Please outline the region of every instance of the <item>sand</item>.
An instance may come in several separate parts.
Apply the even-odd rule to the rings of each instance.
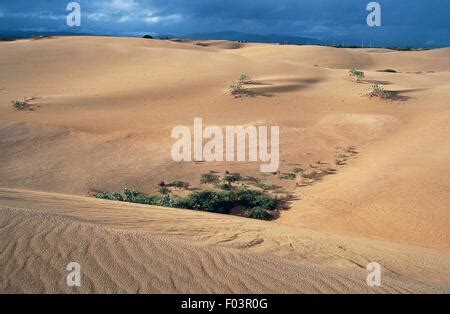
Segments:
[[[100,37],[58,37],[50,39],[0,43],[0,174],[1,292],[130,292],[147,293],[170,292],[276,292],[390,293],[415,292],[450,292],[450,194],[449,163],[450,113],[447,102],[450,91],[450,49],[402,52],[380,49],[344,49],[310,46],[282,46],[263,44],[238,44],[220,41],[186,42]],[[238,171],[245,175],[260,176],[258,163],[175,163],[170,158],[171,130],[176,125],[192,126],[194,117],[202,117],[205,125],[261,125],[275,123],[280,125],[281,172],[290,172],[294,166],[310,169],[325,167],[337,168],[337,173],[302,187],[295,181],[280,181],[276,176],[267,178],[269,182],[279,184],[297,196],[290,209],[283,212],[277,221],[263,222],[231,216],[101,201],[88,196],[94,191],[120,191],[126,186],[149,192],[157,191],[157,182],[179,179],[195,184],[203,173],[210,171]],[[243,73],[249,74],[257,84],[251,86],[252,97],[236,99],[229,95],[227,87]],[[79,289],[65,286],[66,264],[78,260],[83,270],[83,285]],[[366,265],[374,260],[383,266],[383,285],[377,288],[368,288]],[[373,82],[380,84],[396,96],[390,101],[362,96]],[[16,111],[9,102],[31,96],[32,111]],[[351,67],[365,70],[366,79],[359,83],[352,82],[346,74]],[[401,73],[376,72],[392,67]]]

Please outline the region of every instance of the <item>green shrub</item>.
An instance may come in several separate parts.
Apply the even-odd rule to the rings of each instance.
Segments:
[[[365,78],[365,73],[363,71],[355,70],[357,69],[353,69],[349,71],[349,76],[354,79],[358,82]]]
[[[263,208],[259,207],[257,207],[245,211],[242,215],[243,216],[247,218],[256,219],[260,220],[269,221],[273,219],[273,217],[268,211]]]
[[[156,205],[160,197],[152,195],[147,195],[137,191],[130,189],[126,188],[124,191],[125,197],[126,202],[136,203],[150,205]]]
[[[96,194],[95,197],[101,199],[117,201],[125,201],[120,193],[114,193],[110,194],[108,193],[103,192]]]
[[[300,173],[304,171],[303,169],[299,167],[295,167],[293,170],[294,173],[296,174]]]
[[[240,173],[230,173],[232,174],[225,175],[223,179],[223,181],[230,183],[235,182],[241,181],[242,179]]]
[[[174,181],[169,185],[172,187],[174,187],[184,189],[188,189],[190,185],[189,183],[177,180],[175,181]]]
[[[219,177],[220,176],[210,173],[206,173],[208,174],[202,174],[200,183],[201,182],[203,184],[215,184],[220,182]]]
[[[291,173],[285,173],[281,175],[280,178],[280,179],[287,180],[295,180],[297,176],[295,175],[297,174]]]
[[[276,209],[280,206],[281,202],[278,198],[262,193],[263,192],[247,189],[239,189],[235,191],[225,191],[221,192],[221,198],[226,199],[235,204],[234,206],[242,206],[248,208],[261,207],[272,210]]]
[[[188,208],[196,210],[213,212],[225,214],[229,213],[232,207],[231,204],[221,197],[220,193],[218,193],[208,190],[203,191],[190,194],[187,198],[187,204]]]
[[[98,198],[113,200],[124,200],[127,202],[165,207],[189,209],[219,213],[225,214],[229,214],[232,208],[240,206],[248,210],[258,208],[266,210],[275,210],[280,208],[284,201],[270,195],[265,194],[261,192],[248,189],[242,189],[216,192],[214,191],[206,190],[189,194],[187,197],[176,197],[169,194],[165,194],[161,196],[147,195],[138,191],[130,189],[124,189],[125,199],[118,193],[109,194],[107,193],[100,193],[95,196]]]

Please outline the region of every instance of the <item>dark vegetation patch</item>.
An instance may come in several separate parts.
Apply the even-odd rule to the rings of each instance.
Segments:
[[[258,191],[242,188],[231,190],[218,191],[206,190],[198,192],[194,192],[185,197],[172,196],[168,193],[161,195],[150,195],[131,189],[126,188],[123,194],[117,193],[106,193],[104,192],[96,194],[95,197],[101,199],[127,202],[141,204],[202,211],[224,214],[230,214],[233,209],[239,207],[244,209],[242,216],[250,218],[265,220],[271,220],[275,217],[277,212],[285,206],[286,200]]]

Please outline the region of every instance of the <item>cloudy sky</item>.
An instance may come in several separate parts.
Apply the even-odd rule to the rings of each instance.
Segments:
[[[0,0],[0,31],[65,31],[114,35],[137,36],[144,34],[165,34],[178,35],[227,31],[236,31],[255,34],[278,34],[330,40],[336,39],[355,43],[363,41],[381,45],[450,46],[450,0],[379,0],[382,10],[382,27],[367,27],[366,18],[369,12],[365,9],[370,0],[140,0],[80,0],[82,18],[81,27],[69,28],[66,23],[66,7],[70,0]]]

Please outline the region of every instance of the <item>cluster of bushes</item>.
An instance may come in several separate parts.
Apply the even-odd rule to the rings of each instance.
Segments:
[[[385,99],[389,99],[393,96],[392,92],[386,91],[383,87],[376,83],[371,85],[370,90],[365,94],[371,98],[376,97]],[[354,69],[353,69],[349,71],[349,76],[354,79],[355,79],[356,82],[360,82],[361,80],[365,78],[365,76],[364,72]],[[378,72],[396,73],[398,72],[394,69],[386,69],[382,70],[378,70]]]
[[[377,84],[372,84],[374,85],[371,85],[370,89],[367,94],[370,98],[375,97],[384,98],[382,99],[387,99],[391,97],[391,93],[387,91],[381,86]]]
[[[124,189],[124,196],[119,193],[99,193],[94,196],[101,199],[130,202],[134,203],[166,207],[196,210],[225,214],[230,214],[231,210],[236,207],[243,207],[245,210],[242,216],[256,219],[269,220],[273,219],[273,215],[269,212],[280,209],[284,205],[284,201],[278,198],[258,191],[247,189],[227,190],[218,192],[207,190],[192,193],[186,197],[182,197],[172,196],[168,194],[160,195],[148,195],[141,192],[130,189]]]
[[[227,171],[223,178],[221,180],[219,175],[212,173],[208,173],[202,174],[200,182],[202,184],[211,184],[215,186],[216,188],[224,190],[230,190],[233,188],[232,183],[234,183],[238,182],[242,180],[242,177],[240,173],[230,173]]]
[[[246,74],[241,74],[239,81],[233,82],[230,86],[230,93],[236,98],[238,98],[248,94],[248,90],[246,89],[244,85],[252,83],[251,78]]]

